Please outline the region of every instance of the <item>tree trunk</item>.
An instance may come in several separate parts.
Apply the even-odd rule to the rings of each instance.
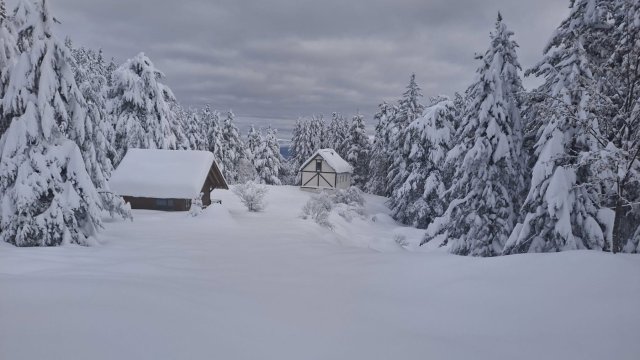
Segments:
[[[618,195],[616,202],[614,220],[613,228],[612,247],[612,252],[615,254],[621,251],[622,247],[621,245],[620,232],[620,225],[623,214],[622,200],[620,196]]]

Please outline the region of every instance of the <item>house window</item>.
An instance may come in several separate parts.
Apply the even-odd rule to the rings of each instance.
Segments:
[[[322,170],[322,160],[316,160],[316,172],[321,172]]]
[[[156,207],[161,208],[173,208],[174,206],[174,200],[172,199],[155,199],[155,203]]]

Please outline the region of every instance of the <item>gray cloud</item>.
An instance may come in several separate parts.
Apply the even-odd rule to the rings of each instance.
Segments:
[[[486,49],[497,11],[501,11],[507,24],[515,31],[523,67],[529,67],[539,59],[543,47],[554,29],[566,14],[569,0],[323,0],[248,0],[244,1],[228,0],[213,1],[199,0],[51,0],[52,11],[61,22],[60,36],[68,35],[78,44],[101,49],[121,62],[143,50],[167,76],[166,81],[183,104],[197,107],[209,102],[218,109],[232,109],[243,118],[255,122],[287,124],[274,119],[294,119],[300,116],[337,111],[348,114],[358,111],[369,116],[375,112],[377,104],[384,100],[393,101],[401,95],[411,73],[415,72],[425,95],[449,94],[464,90],[473,79],[476,65],[473,55]]]

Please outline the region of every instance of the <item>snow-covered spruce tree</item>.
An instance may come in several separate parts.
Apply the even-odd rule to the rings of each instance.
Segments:
[[[277,175],[279,179],[279,185],[293,185],[294,182],[293,179],[297,174],[297,169],[292,169],[286,158],[281,154],[280,143],[277,134],[278,134],[278,130],[269,126],[265,139],[276,159],[276,164],[278,168]]]
[[[170,101],[170,110],[172,115],[170,121],[172,133],[175,135],[175,149],[182,150],[191,150],[192,148],[191,139],[189,134],[192,117],[195,111],[192,109],[185,109],[176,101]]]
[[[403,156],[408,159],[405,177],[400,187],[394,190],[389,200],[389,204],[393,217],[400,222],[420,228],[425,228],[437,217],[443,214],[447,205],[442,196],[446,190],[445,177],[445,159],[448,152],[451,148],[456,110],[454,102],[446,98],[438,98],[436,102],[425,109],[423,117],[417,119],[410,124],[403,133],[405,147]]]
[[[176,136],[173,129],[175,116],[171,107],[175,99],[171,90],[160,81],[164,76],[142,52],[116,69],[112,78],[113,83],[109,93],[108,109],[115,118],[116,126],[115,146],[117,153],[115,165],[121,160],[128,148],[141,148],[176,149],[177,145]]]
[[[245,148],[248,160],[249,160],[255,170],[257,168],[255,162],[257,158],[257,154],[259,153],[260,148],[263,141],[263,137],[261,131],[256,129],[252,124],[247,134],[247,139],[245,143]]]
[[[596,164],[595,173],[608,175],[603,178],[608,195],[606,205],[614,210],[612,245],[612,251],[640,252],[640,69],[640,2],[630,0],[616,0],[611,2],[605,2],[609,11],[600,17],[609,20],[610,28],[605,28],[601,25],[602,21],[595,22],[593,27],[605,29],[596,33],[599,40],[596,47],[590,42],[595,54],[608,54],[606,62],[595,71],[599,85],[603,85],[594,107],[598,114],[598,128],[606,140],[600,142],[607,144]]]
[[[22,25],[18,34],[19,53],[9,75],[6,94],[2,100],[4,117],[11,119],[10,125],[0,142],[0,240],[19,246],[49,246],[73,243],[86,245],[101,226],[101,200],[86,170],[80,149],[67,135],[80,140],[86,135],[85,102],[76,85],[70,64],[73,60],[65,46],[53,34],[53,19],[46,0],[41,0],[34,4],[20,4],[24,8],[32,7],[19,20]]]
[[[311,141],[311,146],[314,152],[325,147],[329,146],[328,144],[326,130],[326,125],[322,115],[314,115],[311,119],[309,125],[309,134]]]
[[[539,105],[546,108],[546,118],[540,122],[534,156],[536,160],[532,174],[530,189],[524,205],[525,214],[524,219],[514,230],[504,250],[505,254],[529,252],[550,252],[575,249],[604,249],[607,245],[605,239],[605,224],[599,210],[598,189],[590,185],[591,171],[590,166],[582,166],[580,158],[597,148],[597,140],[589,129],[597,129],[589,109],[594,79],[588,54],[585,48],[586,31],[590,26],[590,12],[595,11],[595,1],[573,1],[569,18],[564,20],[545,49],[544,59],[529,72],[545,78],[545,82],[537,91],[545,100]]]
[[[407,89],[400,100],[393,117],[390,117],[387,124],[386,135],[389,139],[387,151],[391,160],[387,173],[387,188],[385,192],[389,195],[402,184],[405,175],[407,159],[402,156],[404,146],[402,135],[405,129],[409,124],[422,115],[424,107],[420,102],[422,96],[421,90],[416,82],[415,74],[412,74]]]
[[[580,154],[578,168],[583,169],[584,181],[592,190],[599,192],[601,221],[611,208],[613,212],[607,224],[607,242],[611,241],[612,252],[637,251],[640,240],[640,149],[640,65],[640,5],[637,1],[623,0],[606,1],[600,0],[584,4],[576,3],[577,8],[584,7],[580,21],[574,21],[573,28],[584,40],[584,52],[592,77],[586,80],[583,92],[588,95],[586,120],[580,123],[596,141],[591,143],[591,149]],[[579,120],[581,115],[573,111],[579,109],[567,108],[568,112]]]
[[[468,92],[468,104],[460,131],[456,138],[457,143],[453,149],[455,173],[450,191],[451,202],[442,218],[436,219],[428,228],[425,242],[444,233],[452,253],[461,255],[482,256],[493,256],[500,255],[506,242],[514,227],[523,177],[521,163],[522,133],[518,95],[522,90],[521,80],[518,74],[520,68],[516,54],[517,44],[511,38],[513,34],[502,21],[502,17],[498,15],[495,30],[491,35],[490,49],[480,58],[481,64],[477,71],[477,79]]]
[[[346,158],[346,144],[345,142],[347,138],[349,130],[349,124],[343,115],[334,112],[332,115],[332,118],[327,128],[326,132],[326,136],[327,142],[325,147],[333,148],[341,157]]]
[[[453,101],[456,112],[455,111],[454,123],[452,123],[454,132],[458,133],[457,132],[460,127],[462,120],[464,116],[464,112],[466,108],[466,97],[458,92],[457,91],[454,95]]]
[[[253,154],[253,163],[257,172],[258,181],[263,184],[272,185],[281,185],[281,182],[279,178],[281,163],[281,156],[279,152],[279,146],[275,129],[268,127],[265,137],[260,137],[260,144]]]
[[[353,185],[363,189],[368,178],[369,172],[370,145],[368,137],[366,133],[364,118],[362,115],[358,114],[353,117],[346,142],[348,147],[346,160],[354,167],[352,178]]]
[[[232,183],[239,182],[238,167],[242,160],[247,158],[245,149],[234,121],[235,115],[230,109],[226,114],[222,127],[222,155],[221,164],[225,178]]]
[[[173,115],[174,113],[175,124],[181,128],[176,134],[176,149],[181,150],[186,150],[190,149],[190,144],[188,138],[187,129],[189,121],[188,120],[190,116],[189,110],[186,109],[176,102],[170,104]]]
[[[382,196],[390,196],[391,194],[387,192],[388,188],[387,183],[387,176],[392,160],[389,154],[390,142],[390,138],[389,125],[397,111],[397,107],[384,102],[379,105],[379,110],[374,116],[374,120],[376,121],[375,134],[372,146],[369,167],[369,179],[366,185],[366,190],[370,193]]]
[[[204,122],[201,117],[197,110],[191,108],[187,113],[185,134],[188,140],[189,148],[193,150],[209,150],[209,142],[207,138],[206,129]],[[218,158],[217,161],[221,161]]]
[[[296,167],[300,166],[317,150],[314,146],[314,138],[313,133],[311,130],[311,121],[306,119],[298,119],[293,130],[292,145],[291,144],[292,159],[297,166]]]
[[[220,120],[220,112],[211,109],[208,104],[203,110],[202,115],[202,121],[204,122],[206,131],[206,137],[209,149],[208,150],[214,154],[216,161],[218,161],[223,168],[224,173],[224,164],[221,163],[225,155],[223,152],[224,148],[222,128]]]
[[[111,159],[116,155],[113,145],[115,133],[112,120],[106,110],[106,75],[108,71],[101,52],[97,52],[83,47],[74,49],[69,39],[66,45],[70,50],[75,61],[70,61],[76,83],[86,102],[85,132],[84,136],[75,136],[74,140],[80,148],[87,170],[93,183],[100,194],[102,201],[102,208],[112,216],[124,218],[131,218],[130,208],[126,204],[122,198],[112,193],[107,182],[113,170]]]
[[[623,251],[640,253],[640,140],[640,82],[640,25],[640,2],[631,0],[616,0],[613,13],[617,32],[615,45],[608,61],[608,70],[614,74],[605,72],[603,76],[605,80],[613,77],[618,84],[608,91],[609,98],[613,98],[617,115],[613,119],[612,123],[618,125],[608,133],[620,154],[616,169],[621,171],[612,171],[616,178],[616,199],[613,241],[617,248],[623,247]]]
[[[289,152],[290,156],[290,160],[294,167],[298,166],[300,159],[301,145],[302,139],[303,123],[303,119],[299,118],[296,121],[292,130],[292,135],[290,148]]]
[[[16,32],[12,20],[7,16],[5,4],[4,0],[0,0],[0,98],[4,97],[8,81],[9,71],[11,69],[12,63],[18,51],[17,47]],[[9,126],[9,119],[4,117],[0,117],[0,138]],[[0,108],[0,114],[3,112]]]

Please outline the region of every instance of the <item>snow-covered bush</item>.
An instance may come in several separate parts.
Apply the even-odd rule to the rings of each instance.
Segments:
[[[400,246],[402,247],[406,247],[409,246],[409,243],[406,238],[406,235],[400,234],[394,234],[393,238],[396,243]]]
[[[329,222],[328,217],[333,207],[333,201],[330,195],[324,191],[319,194],[313,195],[307,202],[304,206],[302,212],[302,218],[305,219],[311,218],[318,224],[324,227],[331,229],[333,228],[333,225]]]
[[[202,212],[203,208],[202,199],[203,193],[200,193],[199,195],[195,197],[191,200],[191,205],[188,214],[193,217],[195,217],[199,216]]]
[[[335,212],[349,222],[355,217],[364,217],[364,203],[365,201],[362,192],[359,188],[353,186],[346,190],[338,190],[333,194],[332,199],[335,205]]]
[[[362,191],[358,187],[352,186],[346,190],[337,190],[333,196],[333,201],[337,204],[342,203],[342,204],[363,206],[365,202]]]
[[[359,205],[355,205],[351,204],[348,205],[343,203],[339,203],[335,205],[334,211],[339,215],[349,222],[351,222],[355,217],[363,218],[365,213],[363,207]]]
[[[268,191],[266,186],[257,184],[252,181],[248,181],[248,182],[234,186],[233,191],[240,199],[242,203],[246,206],[249,211],[254,212],[262,211],[266,205],[264,198]]]

